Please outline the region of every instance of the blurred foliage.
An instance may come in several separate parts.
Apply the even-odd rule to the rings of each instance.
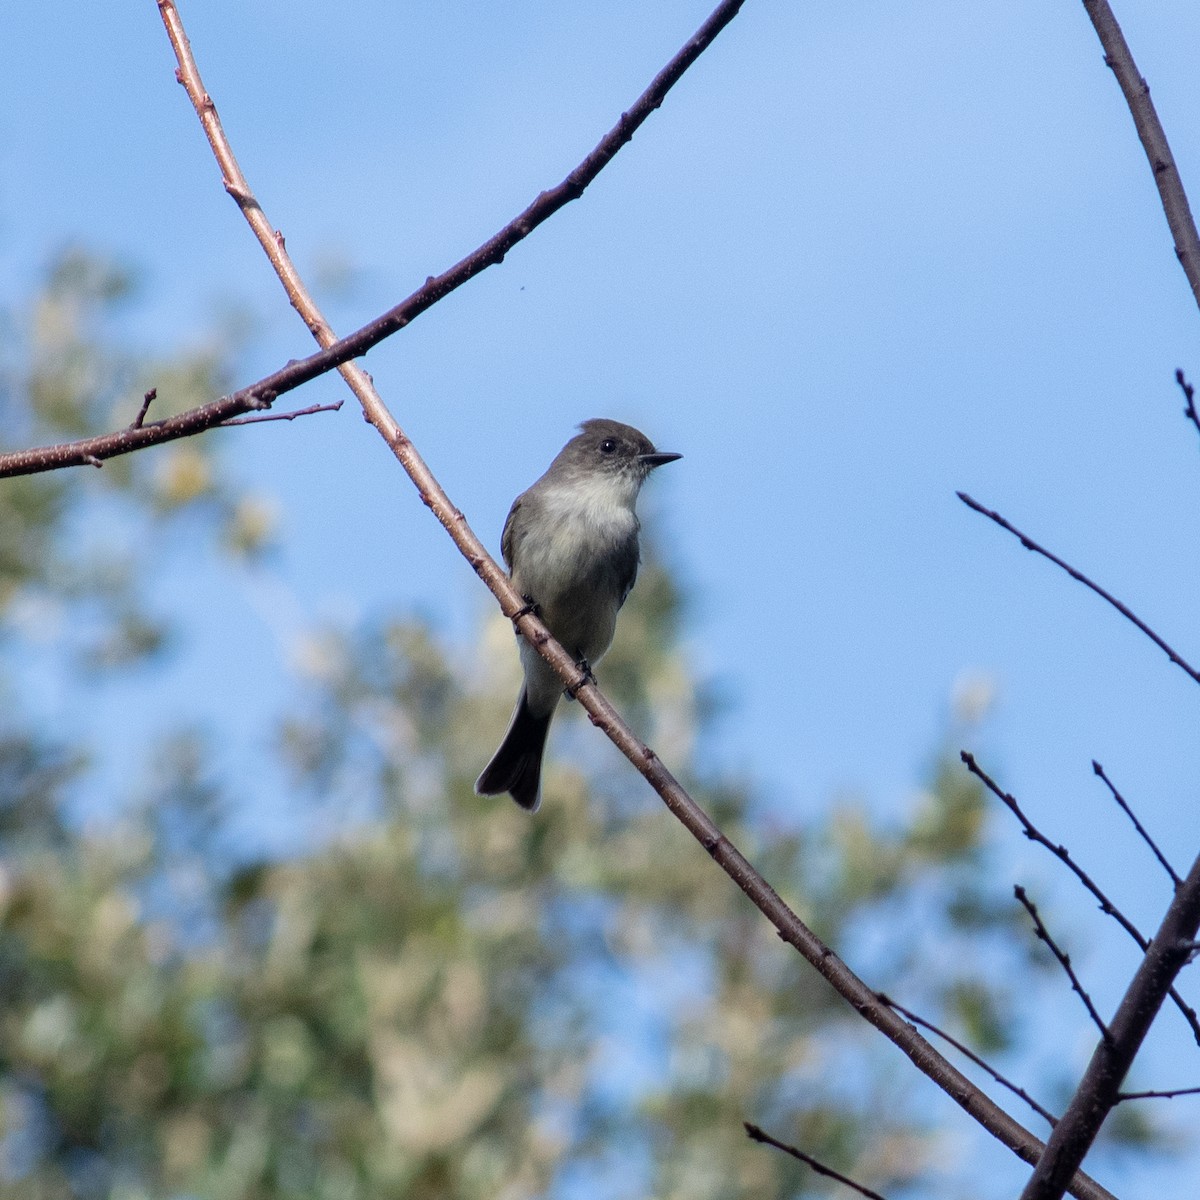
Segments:
[[[740,1123],[749,1118],[875,1187],[937,1186],[937,1130],[890,1050],[788,948],[660,807],[622,758],[579,719],[560,722],[538,817],[472,794],[472,779],[503,730],[517,682],[511,626],[493,618],[465,661],[439,642],[424,622],[384,615],[353,630],[313,630],[303,642],[291,709],[275,731],[276,773],[221,779],[211,735],[171,729],[137,771],[125,746],[89,750],[74,729],[30,729],[14,684],[30,654],[60,654],[86,689],[89,671],[116,673],[163,654],[179,636],[146,602],[163,547],[189,512],[188,545],[210,533],[210,553],[256,554],[271,542],[272,506],[229,482],[215,453],[219,433],[88,470],[2,482],[0,487],[0,856],[0,1190],[13,1197],[488,1198],[551,1196],[732,1198],[824,1194],[823,1184],[785,1157],[749,1143]],[[600,676],[619,703],[791,905],[877,985],[991,1053],[1018,1037],[1039,969],[1010,903],[988,887],[983,795],[944,747],[906,819],[889,827],[844,801],[813,822],[784,821],[741,784],[696,765],[717,705],[692,675],[678,642],[683,599],[671,575],[650,556]],[[8,444],[80,435],[131,421],[146,387],[157,385],[164,413],[222,392],[233,348],[215,339],[172,360],[126,351],[114,322],[134,289],[129,273],[71,250],[24,312],[5,314],[12,338],[0,382]],[[277,860],[231,845],[230,814],[253,809],[272,785],[282,790],[289,819],[321,832],[304,853]],[[64,817],[69,792],[109,786],[108,818],[82,825]],[[88,754],[121,758],[120,785],[98,783]]]
[[[80,664],[96,669],[119,668],[155,655],[168,644],[167,622],[149,606],[146,593],[156,567],[187,518],[201,517],[224,547],[246,556],[268,548],[271,534],[270,504],[229,485],[216,460],[213,436],[174,442],[154,452],[110,459],[102,469],[84,468],[6,480],[0,491],[0,638],[16,629],[28,633],[30,622],[59,627],[70,611],[71,648]],[[13,449],[88,436],[124,427],[134,420],[150,387],[157,390],[147,420],[159,419],[206,402],[230,389],[232,359],[240,348],[231,323],[199,335],[193,344],[164,356],[130,345],[121,321],[138,294],[134,275],[123,267],[70,246],[50,265],[44,283],[25,305],[0,314],[0,326],[7,334],[0,349],[0,449]]]

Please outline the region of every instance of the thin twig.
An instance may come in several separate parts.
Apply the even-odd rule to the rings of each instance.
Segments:
[[[273,421],[291,421],[299,417],[325,412],[335,412],[340,410],[344,403],[343,399],[334,403],[324,404],[315,404],[302,409],[286,412],[266,414],[232,419],[222,423],[226,426],[233,425],[243,425]]]
[[[1200,1087],[1189,1087],[1169,1090],[1150,1090],[1134,1092],[1119,1092],[1117,1098],[1118,1102],[1147,1099],[1160,1098],[1170,1099],[1187,1095],[1200,1095]]]
[[[1163,128],[1150,97],[1149,87],[1139,72],[1128,45],[1107,0],[1082,0],[1105,52],[1105,62],[1112,70],[1124,95],[1148,160],[1174,242],[1176,254],[1188,280],[1196,302],[1200,305],[1200,240],[1184,187]]]
[[[743,1122],[747,1135],[754,1141],[771,1146],[801,1161],[817,1174],[837,1181],[870,1200],[886,1200],[880,1194],[860,1184],[841,1173],[826,1166],[810,1155],[776,1139],[751,1122]]]
[[[1107,786],[1116,803],[1129,818],[1137,832],[1152,852],[1171,879],[1174,886],[1178,888],[1182,881],[1155,842],[1142,825],[1122,795],[1109,778],[1101,764],[1094,759],[1092,763],[1094,772]]]
[[[1182,369],[1177,369],[1175,373],[1176,382],[1183,391],[1185,399],[1185,416],[1196,428],[1200,433],[1200,415],[1197,411],[1194,401],[1195,390],[1193,386],[1186,378]]]
[[[1185,660],[1163,639],[1125,605],[1104,589],[1060,558],[1040,545],[1016,528],[997,512],[987,508],[962,491],[958,496],[967,506],[991,520],[1005,530],[1017,537],[1023,547],[1044,557],[1105,600],[1158,646],[1172,662],[1181,668],[1195,681],[1200,683],[1200,673]]]
[[[368,421],[375,426],[414,483],[420,495],[497,600],[502,611],[576,694],[589,716],[649,782],[673,814],[775,927],[780,937],[799,952],[868,1021],[890,1038],[916,1065],[985,1128],[1027,1162],[1037,1161],[1043,1143],[1005,1112],[889,1008],[794,913],[629,726],[556,641],[479,540],[382,401],[367,375],[349,361],[492,263],[551,214],[580,193],[662,100],[670,88],[736,14],[743,0],[724,0],[591,154],[558,187],[540,195],[528,209],[473,254],[364,329],[254,386],[290,380],[289,371],[308,372],[319,362],[342,364]],[[245,181],[204,88],[173,0],[159,0],[159,8],[179,62],[179,77],[193,103],[233,195],[314,336],[323,344],[332,334]],[[1111,1200],[1111,1194],[1081,1171],[1071,1183],[1071,1193],[1086,1200]]]
[[[914,1024],[928,1030],[952,1046],[989,1075],[998,1083],[1020,1098],[1052,1127],[1058,1119],[1029,1095],[1027,1091],[1004,1076],[973,1050],[944,1030],[899,1003],[880,991],[877,995],[881,1000]]]
[[[1067,1188],[1120,1094],[1120,1088],[1175,979],[1189,957],[1186,945],[1194,940],[1200,927],[1200,860],[1198,856],[1170,904],[1168,910],[1108,1026],[1109,1036],[1099,1040],[1081,1081],[1061,1118],[1048,1137],[1046,1150],[1022,1193],[1022,1200],[1055,1200]]]
[[[1041,918],[1034,903],[1030,900],[1024,888],[1018,885],[1014,887],[1014,896],[1025,908],[1034,924],[1036,936],[1046,944],[1067,975],[1073,989],[1079,996],[1091,1018],[1099,1030],[1103,1039],[1107,1041],[1112,1039],[1107,1027],[1095,1007],[1088,993],[1081,983],[1071,964],[1070,956],[1057,945]]]
[[[309,360],[295,363],[235,393],[160,421],[142,425],[132,424],[125,429],[80,440],[0,454],[0,478],[38,473],[82,465],[101,465],[102,461],[148,447],[191,436],[229,422],[230,418],[269,407],[276,395],[291,390],[329,368]]]
[[[144,393],[143,402],[138,413],[130,427],[135,429],[143,427],[145,418],[152,403],[157,396],[157,392],[156,388],[152,388]]]
[[[980,767],[972,754],[964,750],[959,755],[969,771],[979,779],[995,797],[1005,804],[1018,820],[1026,837],[1046,848],[1068,868],[1097,901],[1101,911],[1116,920],[1143,952],[1148,949],[1150,942],[1133,923],[1107,896],[1083,869],[1074,860],[1064,845],[1052,843],[1028,818],[1014,797],[1001,789],[997,782]],[[1173,986],[1169,993],[1176,1006],[1188,1023],[1196,1042],[1200,1046],[1200,1020],[1195,1009],[1186,1002]]]

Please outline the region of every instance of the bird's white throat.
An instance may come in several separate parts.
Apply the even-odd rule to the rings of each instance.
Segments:
[[[542,497],[546,514],[556,522],[567,524],[584,524],[615,538],[626,536],[638,528],[634,505],[642,482],[636,476],[628,474],[586,472],[575,476],[567,485],[546,490]]]

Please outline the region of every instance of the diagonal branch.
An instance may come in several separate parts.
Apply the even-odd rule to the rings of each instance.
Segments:
[[[1139,72],[1126,40],[1107,0],[1082,0],[1105,52],[1105,62],[1112,69],[1132,114],[1137,132],[1151,167],[1167,222],[1174,239],[1175,251],[1196,299],[1200,305],[1200,239],[1185,190],[1163,128],[1150,97],[1149,86]]]
[[[985,1128],[1026,1162],[1036,1162],[1043,1144],[970,1081],[888,1006],[828,947],[796,915],[627,724],[595,684],[552,637],[478,539],[381,400],[364,372],[348,362],[346,374],[369,422],[374,425],[414,483],[422,499],[499,602],[502,611],[575,693],[590,717],[649,782],[672,813],[774,926],[782,940],[795,948],[861,1016],[891,1039],[921,1070]],[[725,0],[586,160],[556,189],[539,197],[522,216],[464,261],[352,337],[332,344],[323,354],[338,355],[337,364],[361,352],[355,339],[382,328],[393,333],[451,289],[483,269],[565,202],[576,197],[663,98],[669,88],[736,14],[743,0]],[[226,184],[275,265],[292,301],[319,341],[334,337],[286,255],[283,239],[272,231],[238,167],[201,79],[173,0],[157,0],[180,65],[179,74],[225,174]],[[1112,1200],[1111,1194],[1080,1171],[1070,1185],[1073,1194],[1086,1200]],[[289,367],[305,371],[321,354]]]
[[[1082,984],[1072,966],[1070,956],[1058,946],[1042,920],[1036,906],[1029,898],[1024,888],[1018,885],[1014,889],[1014,895],[1026,910],[1034,925],[1037,938],[1048,947],[1068,977],[1072,988],[1081,999],[1089,1015],[1104,1040],[1111,1040],[1111,1035],[1099,1014],[1090,996]]]
[[[1178,888],[1182,882],[1179,876],[1151,836],[1143,826],[1129,804],[1107,775],[1102,765],[1094,759],[1092,763],[1094,773],[1102,780],[1109,790],[1114,800],[1131,821],[1136,831],[1152,852],[1171,880],[1174,887]]]
[[[870,1200],[886,1200],[880,1194],[858,1183],[849,1177],[823,1164],[812,1156],[769,1135],[759,1127],[749,1122],[742,1122],[747,1135],[753,1141],[773,1147],[802,1162],[817,1174],[840,1183]]]
[[[1174,664],[1178,666],[1196,682],[1200,683],[1200,673],[1185,660],[1162,638],[1123,603],[1102,587],[1059,557],[1034,541],[1015,527],[996,511],[987,508],[964,492],[957,492],[958,496],[968,507],[986,517],[1018,539],[1024,548],[1040,555],[1064,570],[1070,577],[1081,583],[1105,600],[1160,648]]]

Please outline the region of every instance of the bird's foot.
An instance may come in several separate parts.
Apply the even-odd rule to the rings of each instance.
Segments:
[[[596,680],[590,664],[586,658],[581,657],[576,663],[577,668],[582,672],[582,678],[575,683],[565,686],[564,693],[568,700],[575,700],[579,689],[588,684],[595,684]]]
[[[532,615],[540,617],[541,613],[540,607],[536,601],[529,595],[523,595],[525,604],[514,612],[510,619],[515,623],[525,616]]]

